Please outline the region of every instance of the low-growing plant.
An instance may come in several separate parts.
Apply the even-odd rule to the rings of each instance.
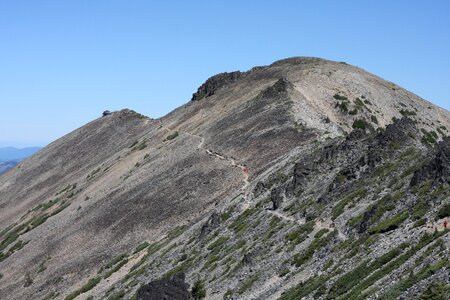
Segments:
[[[172,140],[178,137],[179,135],[178,131],[175,132],[167,136],[166,139],[168,141]]]
[[[78,296],[90,290],[96,286],[101,280],[101,277],[95,277],[90,279],[89,280],[89,281],[79,289],[71,293],[67,296],[66,295],[65,300],[72,300],[76,298]]]
[[[194,284],[192,288],[192,295],[196,300],[198,299],[202,299],[206,297],[206,291],[203,280],[199,279],[194,283]]]
[[[378,233],[382,233],[397,229],[401,223],[407,219],[408,217],[408,212],[401,212],[391,218],[382,221],[373,227],[369,229],[369,233],[372,234]]]
[[[252,287],[255,282],[259,280],[259,274],[256,274],[248,278],[238,290],[237,292],[240,294],[242,294]]]
[[[335,98],[337,100],[348,100],[348,98],[337,93],[332,97]]]
[[[356,119],[353,123],[352,127],[355,129],[361,129],[365,130],[368,126],[367,122],[363,119]]]

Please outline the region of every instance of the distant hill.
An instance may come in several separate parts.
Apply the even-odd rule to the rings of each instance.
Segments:
[[[42,148],[40,147],[30,147],[21,149],[13,147],[5,147],[0,149],[0,174],[4,173],[16,165],[22,160],[30,156]]]
[[[33,147],[21,148],[21,149],[13,147],[3,147],[5,148],[0,148],[0,162],[11,161],[19,161],[33,154],[42,148],[40,147]]]
[[[7,171],[12,168],[16,165],[17,165],[18,162],[16,161],[8,161],[4,162],[0,162],[0,174],[1,174]]]

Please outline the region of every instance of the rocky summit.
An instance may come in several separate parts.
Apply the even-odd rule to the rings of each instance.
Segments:
[[[207,80],[186,104],[159,119],[152,119],[128,109],[108,113],[52,143],[0,176],[0,299],[315,299],[447,299],[450,294],[449,228],[450,206],[450,113],[391,83],[348,64],[315,58],[290,58],[244,72],[221,73]]]

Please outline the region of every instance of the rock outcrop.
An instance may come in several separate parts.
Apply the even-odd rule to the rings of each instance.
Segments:
[[[178,273],[171,277],[157,280],[151,282],[141,287],[137,292],[137,300],[189,300],[193,299],[191,294],[189,290],[189,285],[185,281],[185,273]]]
[[[420,184],[430,179],[440,183],[450,183],[450,138],[446,137],[440,142],[438,144],[431,160],[420,168],[419,170],[415,171],[410,183],[412,187]]]
[[[237,71],[228,73],[226,72],[215,75],[208,79],[198,88],[197,92],[193,94],[191,101],[197,101],[215,94],[217,90],[225,86],[238,80],[242,77],[243,73]]]

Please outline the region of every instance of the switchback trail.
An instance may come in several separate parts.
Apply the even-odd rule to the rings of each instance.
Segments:
[[[239,168],[242,172],[242,176],[243,186],[241,187],[241,191],[244,196],[245,205],[247,205],[247,198],[248,192],[246,190],[250,183],[248,179],[249,179],[248,169],[245,165],[236,163],[235,159],[227,157],[217,152],[215,152],[208,148],[204,148],[205,138],[199,135],[193,134],[189,132],[185,131],[180,132],[201,140],[197,146],[197,150],[206,152],[209,155],[224,161],[228,162],[230,166]],[[160,120],[161,128],[169,132],[175,131],[174,130],[164,126]]]

